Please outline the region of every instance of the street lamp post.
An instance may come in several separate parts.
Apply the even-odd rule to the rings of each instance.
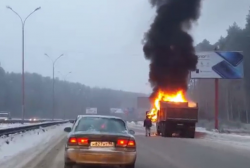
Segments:
[[[67,73],[63,75],[59,70],[58,73],[60,73],[62,77],[64,82],[66,81],[67,76],[71,74],[73,72],[70,71]],[[63,119],[65,119],[65,115],[66,109],[63,109]]]
[[[53,83],[52,90],[52,95],[53,93],[52,98],[52,107],[53,105],[52,110],[52,120],[54,120],[55,108],[55,100],[54,85],[54,76],[55,68],[55,64],[59,59],[60,58],[65,54],[62,54],[55,59],[56,60],[51,59],[51,57],[47,54],[45,52],[45,56],[47,56],[52,62],[52,72],[53,70],[52,74],[53,73],[52,77],[53,75],[52,79],[53,77],[52,82]]]
[[[6,8],[10,10],[17,15],[20,19],[22,26],[22,122],[24,122],[25,108],[25,84],[24,69],[24,32],[25,34],[24,30],[26,21],[32,14],[41,9],[41,7],[36,8],[36,9],[29,14],[25,19],[21,19],[23,18],[15,11],[9,6],[6,6]]]
[[[66,81],[67,76],[71,74],[73,72],[70,71],[66,74],[63,75],[60,71],[57,72],[61,74],[64,81]]]

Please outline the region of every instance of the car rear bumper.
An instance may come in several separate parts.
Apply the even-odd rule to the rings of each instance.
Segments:
[[[136,153],[135,151],[131,152],[130,150],[129,152],[123,151],[109,151],[97,150],[81,149],[67,148],[65,151],[65,162],[67,162],[79,164],[89,164],[100,165],[98,164],[107,165],[127,165],[134,164],[136,160]]]

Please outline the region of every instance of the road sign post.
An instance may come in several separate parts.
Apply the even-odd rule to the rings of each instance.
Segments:
[[[215,80],[215,84],[214,111],[214,123],[215,129],[219,130],[219,124],[218,119],[219,113],[218,109],[219,103],[219,79],[242,79],[244,78],[243,61],[243,56],[242,52],[238,51],[211,51],[209,52],[203,52],[197,53],[198,59],[197,68],[196,70],[191,72],[191,79],[213,79]]]
[[[97,113],[97,108],[86,108],[86,114],[89,115],[96,115]]]
[[[219,96],[219,82],[217,77],[215,80],[215,103],[214,101],[215,105],[215,120],[214,125],[215,123],[215,128],[217,131],[219,127],[218,124],[218,110]]]

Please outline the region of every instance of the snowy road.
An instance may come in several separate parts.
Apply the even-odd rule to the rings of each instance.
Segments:
[[[198,130],[195,139],[175,138],[165,138],[153,136],[148,138],[144,136],[144,130],[142,126],[137,126],[133,125],[128,126],[136,131],[136,135],[138,150],[138,156],[136,164],[136,168],[150,168],[154,167],[161,168],[219,168],[217,167],[226,168],[233,168],[237,167],[244,168],[249,168],[250,162],[250,158],[249,137],[245,137],[232,135],[223,135],[211,132],[207,132],[204,130]],[[44,132],[41,130],[35,133],[30,132],[30,135],[24,135],[21,137],[15,137],[9,145],[5,144],[3,149],[3,141],[1,141],[0,148],[0,157],[5,159],[0,160],[1,168],[63,168],[63,161],[65,137],[66,134],[63,132],[63,128],[67,125],[72,125],[70,124],[64,124],[64,125],[48,128],[48,130]],[[9,153],[6,151],[13,149]],[[16,150],[20,152],[12,152]]]

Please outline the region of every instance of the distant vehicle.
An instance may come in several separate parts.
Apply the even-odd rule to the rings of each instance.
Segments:
[[[128,130],[125,121],[118,117],[113,116],[91,115],[84,115],[79,118],[76,122],[73,127],[67,127],[63,130],[69,133],[67,138],[67,142],[65,146],[65,164],[64,168],[73,168],[74,165],[94,165],[99,166],[103,165],[110,166],[122,166],[126,168],[134,168],[137,154],[135,137],[133,135],[136,133],[132,130]]]
[[[29,121],[37,121],[39,119],[35,118],[30,118]]]
[[[0,114],[0,120],[2,120],[6,121],[11,119],[11,117],[10,112],[1,111]]]

